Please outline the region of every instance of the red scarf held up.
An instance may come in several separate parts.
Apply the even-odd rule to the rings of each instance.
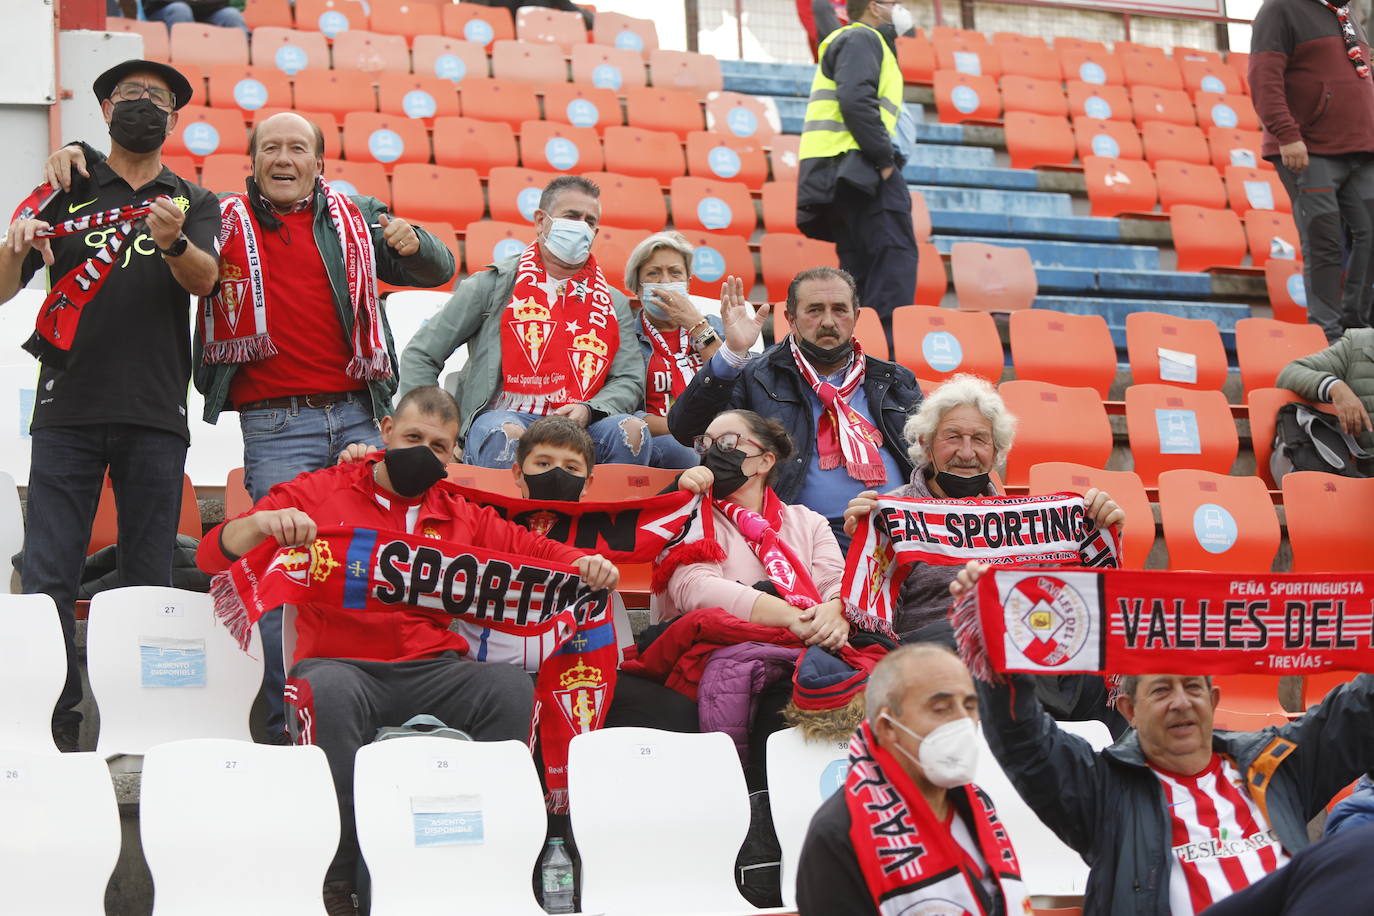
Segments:
[[[881,454],[883,439],[881,432],[849,404],[849,399],[863,382],[865,374],[865,360],[859,340],[853,340],[853,355],[848,372],[838,388],[820,378],[801,352],[793,334],[788,339],[792,355],[799,371],[818,396],[822,409],[817,429],[817,444],[820,468],[824,470],[838,467],[843,463],[850,477],[865,484],[877,485],[886,481],[886,475]]]
[[[702,355],[692,348],[688,330],[680,328],[668,333],[675,338],[676,346],[671,346],[663,334],[653,324],[642,310],[639,318],[652,347],[646,369],[645,408],[647,412],[665,418],[672,402],[679,397],[703,364]]]
[[[777,589],[781,598],[792,606],[805,610],[821,603],[822,599],[806,567],[778,534],[783,522],[784,505],[771,488],[764,488],[763,511],[761,515],[740,505],[723,499],[715,499],[711,502],[736,528],[744,538],[764,569],[769,580]]]

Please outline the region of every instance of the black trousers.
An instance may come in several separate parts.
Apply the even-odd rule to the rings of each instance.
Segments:
[[[834,201],[831,208],[832,224],[840,266],[854,277],[859,293],[859,305],[875,309],[888,327],[893,309],[914,303],[917,274],[917,248],[912,221],[910,192],[899,169],[894,168],[893,173],[879,185],[878,193],[871,197],[842,181],[837,184]]]

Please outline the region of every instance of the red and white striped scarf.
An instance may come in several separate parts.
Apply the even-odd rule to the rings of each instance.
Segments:
[[[859,340],[853,340],[853,356],[849,370],[838,388],[820,378],[798,348],[794,334],[788,338],[792,354],[799,371],[820,399],[822,410],[817,429],[817,445],[821,470],[836,469],[842,462],[851,477],[866,484],[875,485],[885,482],[886,475],[880,451],[883,441],[882,433],[847,402],[863,382],[865,373],[865,360]]]
[[[783,504],[771,488],[764,488],[763,514],[756,513],[741,505],[722,499],[714,499],[713,504],[738,530],[762,565],[769,580],[777,589],[781,598],[795,607],[805,610],[821,603],[822,599],[805,566],[779,536],[778,532],[783,522]]]
[[[645,406],[647,412],[656,415],[666,417],[672,401],[679,397],[703,364],[702,356],[692,348],[687,329],[680,328],[673,332],[676,338],[676,347],[671,347],[662,334],[642,311],[639,318],[652,347],[646,367],[646,383]]]
[[[1371,70],[1365,58],[1354,22],[1351,17],[1349,3],[1337,6],[1325,0],[1315,0],[1332,12],[1338,20],[1342,39],[1346,47],[1347,55],[1360,78],[1370,78]]]

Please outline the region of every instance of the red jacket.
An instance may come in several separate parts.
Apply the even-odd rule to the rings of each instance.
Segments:
[[[248,513],[294,507],[309,515],[319,526],[338,525],[411,531],[431,537],[568,565],[585,554],[504,520],[489,507],[476,506],[457,494],[445,480],[438,483],[417,500],[406,500],[380,490],[373,481],[372,468],[383,457],[380,451],[361,461],[303,474],[275,487]],[[311,603],[297,606],[295,661],[313,657],[387,661],[402,661],[434,657],[446,651],[468,652],[468,645],[461,636],[447,629],[447,619],[422,612],[350,613],[336,606]],[[224,570],[234,561],[220,549],[221,524],[205,535],[196,554],[199,568],[211,574]],[[412,529],[407,523],[408,510],[420,506]]]

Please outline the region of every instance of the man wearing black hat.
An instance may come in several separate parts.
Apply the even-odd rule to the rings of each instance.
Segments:
[[[119,564],[121,585],[168,585],[180,507],[184,460],[189,438],[185,402],[190,372],[189,296],[210,294],[218,275],[219,210],[211,193],[162,166],[159,150],[176,123],[176,111],[191,100],[192,87],[177,70],[156,62],[130,59],[103,73],[93,87],[110,131],[111,155],[74,174],[68,190],[46,182],[21,204],[0,247],[0,303],[10,300],[42,266],[47,266],[50,292],[39,311],[35,333],[23,347],[42,361],[32,425],[32,458],[22,579],[23,592],[49,594],[57,606],[67,644],[69,676],[53,715],[54,738],[62,750],[76,751],[81,693],[74,642],[73,606],[103,477],[110,472],[119,513]]]

